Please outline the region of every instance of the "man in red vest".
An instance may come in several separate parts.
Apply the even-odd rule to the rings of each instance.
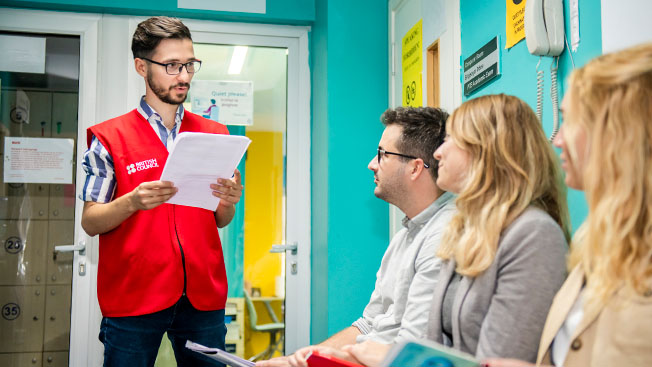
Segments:
[[[132,49],[136,71],[145,79],[146,92],[136,109],[126,114],[91,127],[88,131],[89,150],[85,153],[83,166],[88,176],[82,194],[85,204],[82,219],[82,227],[91,236],[100,235],[98,274],[98,297],[103,316],[99,337],[105,346],[104,366],[153,366],[164,332],[168,333],[179,366],[216,366],[214,362],[184,348],[186,340],[223,349],[226,330],[224,323],[224,310],[227,294],[227,281],[218,227],[225,227],[232,219],[243,188],[240,182],[240,173],[236,170],[233,179],[218,179],[206,189],[221,200],[215,211],[166,203],[177,191],[172,182],[164,182],[159,179],[173,141],[180,132],[188,131],[221,134],[229,134],[225,126],[184,110],[182,104],[186,99],[192,76],[201,68],[201,62],[195,58],[190,32],[182,22],[175,18],[155,17],[139,23],[132,40]]]

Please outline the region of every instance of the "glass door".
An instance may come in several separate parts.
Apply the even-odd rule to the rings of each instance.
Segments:
[[[307,28],[253,24],[236,24],[189,21],[188,25],[192,33],[197,57],[211,65],[194,77],[195,83],[224,81],[232,85],[215,94],[222,94],[224,106],[219,109],[218,119],[227,124],[231,132],[249,136],[252,141],[241,169],[244,173],[244,195],[239,212],[241,216],[228,227],[223,235],[230,291],[227,312],[232,316],[227,343],[233,345],[234,340],[244,340],[243,355],[248,358],[266,358],[283,353],[291,353],[310,342],[310,136],[310,74],[308,66]],[[190,93],[190,107],[206,96],[193,84]],[[229,97],[229,91],[232,97],[242,97],[236,101]]]
[[[229,299],[227,303],[227,350],[249,359],[266,359],[283,354],[285,329],[284,316],[285,288],[284,254],[270,253],[271,245],[285,243],[286,174],[287,90],[287,48],[223,45],[197,42],[195,46],[196,57],[203,61],[203,69],[194,77],[187,109],[227,125],[231,134],[248,136],[252,142],[239,168],[245,189],[233,222],[222,230],[221,234],[229,283]]]
[[[0,72],[0,149],[3,154],[0,177],[0,303],[2,317],[0,323],[0,366],[68,366],[70,344],[71,306],[73,275],[73,253],[56,246],[73,245],[74,239],[77,121],[79,81],[80,37],[73,36],[25,33],[0,32],[0,41],[7,56]]]
[[[286,239],[286,197],[287,85],[287,48],[277,47],[239,46],[194,42],[195,56],[202,61],[202,68],[193,78],[188,99],[184,105],[185,109],[226,125],[231,135],[244,135],[253,140],[239,167],[244,188],[243,196],[236,209],[236,215],[232,222],[220,231],[229,287],[225,316],[227,329],[226,350],[247,359],[257,360],[283,355],[285,331],[284,313],[285,295],[285,254],[269,253],[273,244],[283,244]],[[168,339],[164,338],[156,366],[174,366],[174,357]]]

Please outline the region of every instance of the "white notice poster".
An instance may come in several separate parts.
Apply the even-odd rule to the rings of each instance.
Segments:
[[[72,184],[74,139],[45,138],[5,137],[4,146],[4,183],[45,183]]]
[[[197,80],[191,82],[190,94],[191,98],[191,110],[192,112],[226,125],[242,125],[249,126],[253,125],[253,81],[230,81],[208,80]]]

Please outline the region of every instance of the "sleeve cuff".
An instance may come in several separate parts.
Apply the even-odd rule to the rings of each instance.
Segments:
[[[361,333],[361,334],[365,335],[369,334],[372,330],[372,328],[366,321],[362,316],[351,325],[357,328],[358,328]]]

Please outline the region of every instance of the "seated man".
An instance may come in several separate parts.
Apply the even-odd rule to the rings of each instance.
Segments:
[[[385,343],[395,343],[405,339],[419,338],[425,335],[432,296],[441,263],[435,255],[441,236],[455,209],[453,195],[443,191],[436,186],[437,166],[433,153],[444,140],[447,113],[437,108],[399,108],[386,110],[380,119],[386,127],[379,142],[377,154],[367,167],[374,172],[375,196],[396,206],[405,213],[402,229],[394,236],[383,257],[371,298],[362,315],[353,325],[332,336],[319,345],[338,349],[346,345],[369,340]],[[316,347],[309,346],[290,356],[258,362],[256,366],[305,366],[306,355]]]

